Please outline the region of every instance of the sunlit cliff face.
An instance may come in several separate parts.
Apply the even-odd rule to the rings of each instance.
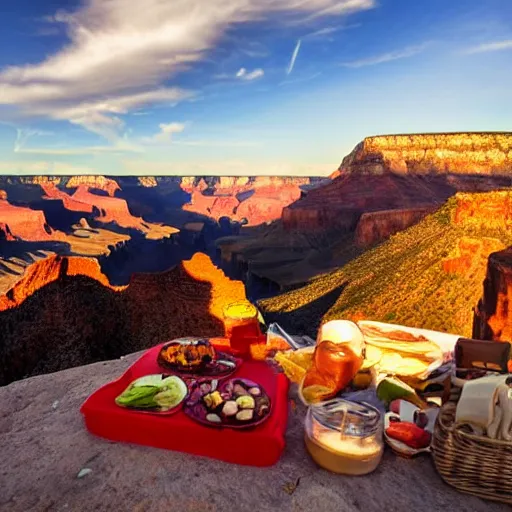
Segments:
[[[385,136],[367,137],[343,161],[336,174],[353,172],[378,174],[388,171],[399,173],[445,173],[490,175],[502,173],[509,174],[512,169],[512,133],[456,133],[448,134],[389,135]]]

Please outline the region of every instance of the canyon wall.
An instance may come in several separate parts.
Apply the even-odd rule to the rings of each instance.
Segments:
[[[113,197],[116,191],[121,189],[120,188],[119,184],[113,179],[97,175],[84,175],[78,176],[70,176],[66,184],[66,188],[74,188],[83,187],[100,190],[107,192],[109,196]]]
[[[355,231],[355,242],[360,247],[365,247],[373,245],[406,228],[416,223],[428,214],[435,210],[435,207],[419,207],[421,208],[401,209],[362,213]]]
[[[355,210],[360,212],[356,230],[358,241],[364,246],[382,241],[390,235],[415,223],[459,191],[469,192],[497,190],[512,187],[512,133],[454,133],[445,134],[388,135],[366,138],[345,158],[339,168],[331,177],[331,182],[306,193],[304,197],[284,209],[282,219],[286,228],[295,229],[301,225],[306,229],[323,229],[326,223],[337,222],[345,226],[351,224]],[[399,210],[391,221],[391,210]],[[468,207],[464,215],[470,215]],[[488,213],[493,214],[491,205]]]
[[[53,230],[48,225],[43,211],[13,205],[9,203],[6,191],[0,191],[0,238],[9,241],[21,240],[30,241],[45,241],[58,240],[63,238],[63,234]]]
[[[0,314],[0,386],[27,376],[56,371],[97,361],[116,358],[128,353],[148,348],[160,342],[184,336],[224,336],[222,310],[229,303],[245,299],[244,283],[231,280],[215,267],[208,256],[199,253],[164,273],[146,274],[134,274],[128,286],[116,287],[111,285],[96,261],[83,258],[54,256],[35,264],[33,269],[4,300]]]
[[[488,261],[487,274],[484,283],[483,297],[475,309],[473,328],[473,338],[512,342],[512,247],[502,251],[491,254]]]
[[[466,228],[481,228],[503,230],[508,230],[512,229],[512,191],[507,191],[497,191],[490,194],[458,194],[457,199],[457,205],[454,217],[454,223]]]
[[[512,166],[512,133],[443,133],[375,136],[366,138],[344,159],[336,174],[353,173],[381,174],[385,172],[424,174],[441,173],[494,175],[492,174],[510,174]]]

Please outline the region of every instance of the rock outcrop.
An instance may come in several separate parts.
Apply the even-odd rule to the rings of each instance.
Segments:
[[[155,178],[156,177],[145,176],[141,176],[143,177],[138,177],[138,181],[141,186],[145,187],[150,188],[158,186],[158,184]]]
[[[110,197],[114,197],[116,191],[121,189],[118,184],[114,179],[95,175],[83,175],[79,176],[73,176],[68,179],[66,186],[68,188],[74,188],[83,187],[100,190],[107,192]]]
[[[111,285],[96,261],[84,258],[54,256],[38,263],[2,300],[0,315],[0,386],[29,375],[36,375],[119,356],[152,346],[159,342],[183,336],[223,336],[222,310],[225,305],[246,298],[243,283],[231,280],[215,267],[207,255],[197,253],[190,261],[185,261],[166,272],[154,274],[134,274],[128,286],[116,287]]]
[[[61,190],[54,183],[47,183],[41,185],[45,193],[44,199],[61,200],[65,208],[72,211],[86,212],[91,214],[95,213],[94,219],[103,223],[114,223],[123,228],[137,230],[145,234],[147,239],[156,239],[167,238],[179,231],[177,228],[160,224],[145,222],[143,218],[134,216],[130,211],[127,201],[112,195],[106,196],[102,196],[92,193],[86,185],[79,184],[77,189],[72,196]]]
[[[284,207],[299,199],[303,192],[302,187],[309,185],[315,181],[309,178],[256,176],[258,177],[205,177],[200,179],[192,177],[182,177],[181,188],[191,194],[190,203],[183,206],[184,210],[207,216],[217,220],[222,217],[227,216],[236,221],[246,220],[248,226],[254,226],[273,221],[280,218]]]
[[[48,241],[62,239],[64,238],[64,234],[55,231],[48,225],[43,211],[35,210],[21,206],[17,206],[10,204],[5,191],[0,191],[0,238],[9,241],[21,240],[30,241]]]
[[[290,229],[323,229],[330,225],[337,225],[343,231],[354,229],[363,245],[376,243],[385,239],[398,230],[412,225],[457,192],[490,191],[512,187],[512,133],[460,133],[448,134],[391,135],[366,138],[345,158],[337,171],[331,175],[332,182],[308,192],[303,198],[283,210],[284,226]],[[367,215],[390,210],[400,210],[394,221],[384,222],[377,228],[377,219],[385,219],[388,214]]]
[[[484,268],[491,253],[504,249],[505,247],[502,241],[492,238],[485,238],[477,239],[470,237],[462,237],[458,242],[451,254],[441,262],[442,267],[445,272],[452,274],[467,275],[470,271],[479,272]]]
[[[512,191],[498,191],[491,194],[459,194],[457,197],[457,207],[455,213],[454,222],[458,225],[468,228],[479,228],[484,227],[488,229],[502,230],[507,231],[512,229]]]
[[[337,175],[350,173],[375,175],[391,172],[403,174],[438,174],[479,175],[510,174],[512,166],[512,132],[503,133],[442,133],[399,135],[385,135],[365,138],[343,161]]]
[[[475,310],[473,329],[473,338],[481,339],[512,342],[512,247],[502,251],[491,254],[488,261],[487,274],[484,283],[483,296]]]
[[[435,210],[435,206],[417,208],[388,210],[363,213],[358,221],[355,233],[355,242],[360,247],[365,247],[373,245],[406,228],[414,224],[430,213]]]

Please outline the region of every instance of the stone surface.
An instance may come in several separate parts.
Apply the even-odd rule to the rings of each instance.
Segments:
[[[461,512],[495,512],[509,510],[505,505],[488,502],[460,493],[443,483],[428,455],[409,460],[400,458],[387,450],[381,464],[373,474],[361,477],[348,477],[331,474],[318,468],[307,455],[303,443],[303,424],[305,409],[301,404],[291,408],[286,438],[287,446],[281,459],[274,467],[258,468],[238,466],[186,454],[133,445],[113,443],[94,437],[86,431],[79,409],[89,394],[108,382],[120,376],[139,355],[133,354],[123,359],[99,363],[20,381],[0,389],[0,448],[4,462],[0,471],[0,508],[1,512],[52,511],[86,512],[91,511],[182,512],[253,511],[308,512],[312,511],[367,512],[395,511],[400,512],[454,510]]]

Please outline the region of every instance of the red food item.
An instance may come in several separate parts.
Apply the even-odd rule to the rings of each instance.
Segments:
[[[428,447],[431,441],[431,433],[410,422],[396,422],[391,424],[386,430],[387,436],[401,442],[414,449],[420,449]]]

